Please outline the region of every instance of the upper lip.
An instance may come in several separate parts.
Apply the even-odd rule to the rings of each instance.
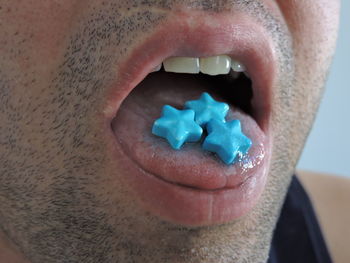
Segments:
[[[107,101],[104,113],[109,123],[115,117],[122,102],[135,87],[158,65],[167,58],[174,56],[202,57],[225,54],[242,62],[246,67],[251,80],[254,95],[252,101],[252,114],[263,131],[267,132],[269,127],[270,105],[272,85],[275,79],[276,60],[274,56],[273,46],[268,32],[253,19],[243,13],[231,14],[216,14],[203,16],[201,12],[189,14],[183,11],[169,14],[165,22],[160,25],[139,45],[135,47],[132,51],[118,67],[116,82],[107,93]]]

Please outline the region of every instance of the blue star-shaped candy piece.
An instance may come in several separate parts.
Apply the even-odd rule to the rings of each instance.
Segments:
[[[215,119],[224,122],[225,120],[226,115],[229,109],[229,105],[225,103],[219,102],[213,99],[209,94],[205,92],[201,95],[200,99],[186,102],[185,104],[185,108],[187,109],[191,109],[195,111],[195,119],[198,124],[203,127],[212,119]]]
[[[186,142],[194,142],[199,141],[203,132],[202,128],[194,121],[195,112],[192,110],[178,110],[166,104],[163,108],[161,118],[157,119],[154,123],[152,130],[153,134],[163,138],[167,139],[171,146],[175,149],[180,149],[182,145]]]
[[[205,140],[202,146],[204,150],[215,152],[221,159],[225,164],[229,165],[233,163],[237,155],[240,154],[244,155],[248,152],[253,142],[241,132],[241,124],[239,120],[235,120],[228,122],[222,122],[214,119],[209,122],[207,126],[208,135]]]

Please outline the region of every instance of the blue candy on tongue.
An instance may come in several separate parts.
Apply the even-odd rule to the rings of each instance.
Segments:
[[[163,106],[162,116],[154,122],[152,130],[153,134],[166,139],[173,149],[180,149],[185,142],[196,142],[200,140],[203,132],[201,126],[208,131],[208,135],[204,140],[202,147],[204,150],[216,153],[225,164],[230,165],[237,161],[237,156],[242,156],[246,154],[252,146],[252,142],[248,137],[243,134],[241,127],[241,122],[237,120],[226,122],[225,118],[229,108],[228,104],[214,100],[208,93],[204,92],[198,100],[187,101],[185,104],[185,110],[178,110],[168,105]]]
[[[162,117],[156,120],[153,126],[152,131],[153,134],[163,138],[167,139],[169,143],[173,149],[180,149],[182,145],[186,142],[195,142],[199,141],[202,135],[203,131],[201,127],[194,121],[195,113],[193,110],[178,110],[168,105],[164,105],[162,113]]]
[[[185,104],[185,108],[194,110],[195,114],[195,119],[198,124],[202,127],[205,127],[208,122],[213,119],[224,122],[226,116],[229,109],[229,105],[225,103],[214,100],[208,93],[204,92],[198,100],[188,101]]]
[[[208,135],[205,139],[202,147],[205,150],[213,152],[217,154],[225,164],[229,165],[234,163],[236,161],[236,157],[239,155],[243,156],[248,152],[252,145],[252,141],[242,133],[241,128],[241,122],[238,120],[233,120],[229,122],[223,122],[213,119],[208,123],[207,127]]]

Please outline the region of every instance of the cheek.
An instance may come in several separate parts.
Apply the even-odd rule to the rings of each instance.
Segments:
[[[294,40],[295,54],[305,60],[310,60],[314,61],[316,56],[323,54],[320,58],[333,55],[338,25],[340,2],[337,0],[277,0],[278,4],[285,18]]]
[[[302,149],[307,135],[310,129],[317,111],[325,80],[326,75],[334,52],[338,23],[339,2],[330,0],[275,0],[279,6],[284,19],[288,27],[292,41],[293,49],[293,74],[292,81],[277,88],[275,102],[276,141],[275,145],[279,146],[277,155],[286,156],[284,165],[288,165],[291,161],[296,162]],[[289,149],[289,153],[284,153],[285,149]],[[281,82],[285,82],[282,75]],[[278,137],[281,133],[284,138]],[[284,101],[288,103],[281,103]]]
[[[293,40],[293,49],[295,64],[295,74],[296,82],[293,88],[295,91],[295,101],[301,114],[307,114],[311,120],[312,113],[316,112],[322,92],[325,80],[335,48],[338,25],[339,13],[339,0],[278,0],[278,4],[283,14]]]
[[[43,63],[56,59],[59,56],[71,26],[75,22],[72,20],[75,16],[76,8],[80,1],[65,0],[57,1],[28,0],[26,1],[10,0],[12,1],[5,1],[1,5],[2,20],[7,21],[0,26],[2,43],[0,52],[3,54],[20,53],[16,58],[18,64],[24,69],[34,64]],[[16,54],[12,54],[13,59]]]

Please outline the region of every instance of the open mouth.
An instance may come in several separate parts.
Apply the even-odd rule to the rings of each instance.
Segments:
[[[269,166],[271,142],[269,129],[271,87],[274,77],[274,58],[268,35],[257,25],[245,17],[241,20],[238,14],[235,18],[217,15],[213,18],[204,20],[199,17],[189,25],[188,21],[171,20],[132,52],[119,71],[119,80],[111,93],[110,100],[105,112],[114,141],[112,151],[122,170],[123,177],[145,209],[164,219],[178,224],[196,226],[223,223],[239,218],[251,210],[257,202],[265,185]],[[181,110],[186,101],[197,99],[202,92],[207,92],[219,101],[225,102],[231,106],[226,120],[241,120],[243,132],[252,140],[252,147],[246,156],[233,165],[226,165],[213,153],[202,151],[201,142],[186,144],[178,151],[171,148],[165,140],[151,134],[153,122],[160,117],[161,108],[165,103]]]

